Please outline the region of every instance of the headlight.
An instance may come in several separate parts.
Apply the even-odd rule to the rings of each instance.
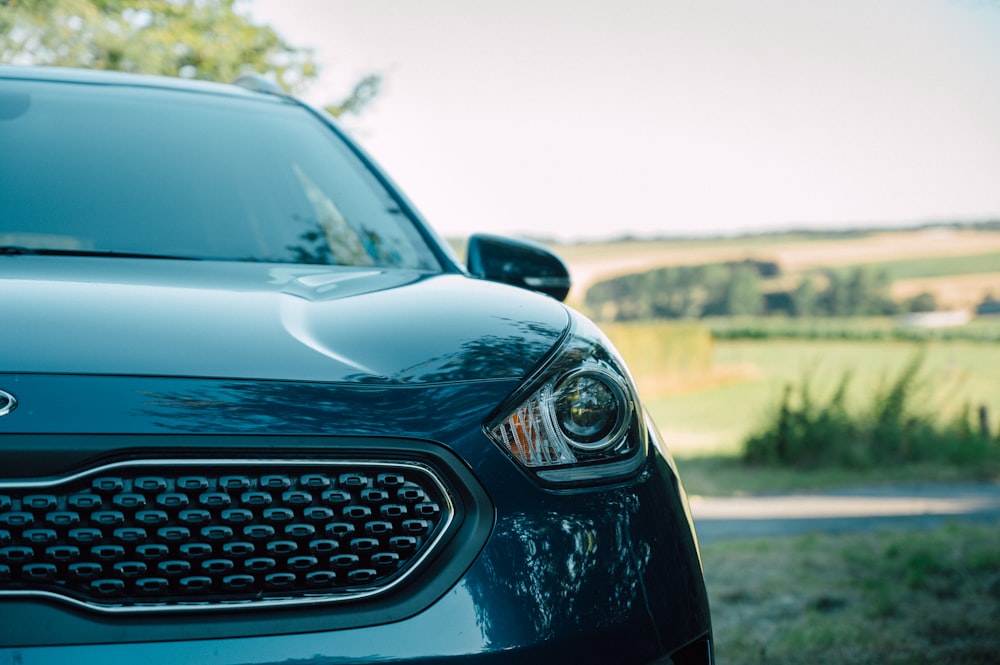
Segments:
[[[632,401],[627,395],[627,390],[620,378],[599,368],[582,369],[563,378],[555,388],[552,407],[556,422],[572,447],[586,451],[598,451],[614,445],[628,427],[633,408]]]
[[[527,470],[543,481],[562,484],[568,483],[587,484],[623,478],[634,473],[642,466],[646,450],[646,432],[639,417],[635,388],[624,364],[604,335],[589,321],[576,317],[576,325],[551,358],[525,382],[484,426],[490,438]]]

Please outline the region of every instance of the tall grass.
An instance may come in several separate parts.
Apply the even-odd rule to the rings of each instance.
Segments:
[[[817,399],[808,376],[797,385],[787,384],[779,404],[761,429],[746,440],[744,459],[749,464],[815,468],[832,466],[865,469],[881,465],[929,462],[938,462],[956,465],[995,465],[1000,459],[1000,445],[985,427],[980,428],[967,405],[952,421],[941,423],[933,404],[927,404],[925,385],[920,376],[923,354],[917,356],[893,379],[880,386],[862,407],[849,405],[847,398],[852,379],[850,371],[844,374],[829,398]]]

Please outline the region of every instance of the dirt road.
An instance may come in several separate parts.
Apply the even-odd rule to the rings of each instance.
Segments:
[[[727,539],[790,535],[814,532],[832,533],[890,528],[936,528],[952,520],[970,520],[1000,522],[1000,484],[993,483],[905,485],[846,489],[821,493],[740,497],[691,497],[690,502],[701,544]]]

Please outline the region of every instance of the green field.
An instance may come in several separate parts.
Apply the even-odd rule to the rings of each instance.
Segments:
[[[878,393],[919,356],[922,364],[913,404],[948,425],[967,409],[986,405],[994,437],[1000,429],[1000,317],[984,318],[958,328],[923,329],[903,328],[893,319],[799,319],[771,318],[604,324],[604,328],[631,366],[644,401],[673,452],[689,495],[739,495],[897,482],[1000,480],[996,464],[954,465],[929,462],[874,465],[867,468],[748,466],[740,459],[746,437],[773,419],[786,387],[808,385],[820,403],[849,375],[849,405],[863,414]],[[955,525],[936,530],[782,537],[711,543],[702,548],[719,663],[809,665],[908,663],[997,663],[1000,652],[1000,543],[996,526]],[[795,236],[642,243],[615,243],[569,248],[570,266],[579,261],[584,285],[601,277],[654,267],[757,257],[777,259],[788,274],[867,265],[885,269],[895,280],[931,280],[918,288],[966,289],[956,300],[975,304],[995,282],[954,279],[964,275],[1000,274],[999,234],[993,233],[912,233],[821,238]]]
[[[994,421],[994,431],[1000,423],[1000,344],[963,341],[935,341],[925,342],[782,339],[742,340],[716,340],[712,347],[712,369],[699,376],[656,360],[670,357],[647,347],[636,348],[628,343],[637,336],[628,337],[611,330],[610,335],[634,370],[646,404],[675,455],[682,458],[721,454],[739,454],[743,440],[771,414],[788,384],[800,385],[807,379],[818,397],[830,394],[846,374],[851,374],[850,401],[864,409],[865,401],[876,389],[895,378],[915,357],[923,355],[918,402],[944,419],[954,419],[967,404],[975,408],[985,404]],[[662,378],[673,372],[684,372],[687,380],[665,385]],[[670,346],[669,334],[660,341]]]
[[[851,414],[863,419],[880,388],[890,385],[915,358],[923,357],[917,390],[906,395],[912,408],[935,417],[935,426],[953,426],[964,412],[973,427],[978,427],[977,410],[984,405],[994,437],[1000,428],[1000,317],[981,317],[963,326],[933,328],[907,327],[894,318],[796,318],[777,316],[602,324],[632,368],[644,400],[677,459],[689,491],[711,493],[791,489],[875,481],[976,478],[974,468],[917,467],[915,462],[903,467],[870,470],[749,468],[739,462],[745,440],[775,418],[782,396],[790,386],[798,397],[807,382],[815,402],[823,402],[848,376]],[[777,262],[784,274],[772,286],[781,289],[793,288],[799,275],[828,270],[850,270],[863,265],[885,270],[900,285],[898,299],[926,291],[935,294],[943,308],[972,308],[995,290],[1000,274],[1000,228],[993,224],[975,228],[952,227],[831,234],[794,233],[728,238],[656,239],[555,246],[579,280],[571,302],[582,303],[586,288],[603,278],[671,266],[754,259]],[[997,470],[984,467],[978,477],[993,477]]]

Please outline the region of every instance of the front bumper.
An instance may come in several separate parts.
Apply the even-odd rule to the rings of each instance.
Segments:
[[[653,452],[644,478],[629,486],[606,491],[550,496],[538,510],[501,513],[483,551],[457,582],[426,609],[404,620],[353,628],[224,638],[1,648],[0,663],[42,664],[140,661],[147,665],[194,663],[217,665],[288,663],[444,662],[477,661],[503,663],[601,662],[636,663],[660,662],[689,644],[710,637],[710,621],[696,549],[683,504],[683,496],[666,461]],[[17,609],[19,602],[0,604],[11,628],[25,615]],[[31,628],[58,632],[61,608],[51,608],[48,625]],[[220,617],[220,622],[233,622],[233,617]]]
[[[111,435],[50,434],[53,422],[41,400],[23,430],[3,435],[3,453],[25,477],[46,477],[122,457],[188,456],[199,450],[246,454],[252,438],[269,457],[309,451],[331,455],[377,442],[377,432],[413,432],[399,447],[418,450],[458,489],[464,518],[474,522],[473,529],[456,532],[435,560],[401,589],[369,601],[311,608],[130,617],[101,615],[43,598],[0,598],[0,665],[138,661],[148,665],[190,663],[217,665],[408,662],[413,663],[670,663],[696,665],[711,662],[711,624],[697,547],[683,491],[670,460],[653,445],[641,474],[614,487],[555,491],[541,488],[515,467],[486,437],[479,426],[485,416],[478,404],[496,404],[497,396],[464,394],[460,386],[441,390],[440,401],[450,409],[427,410],[426,391],[418,413],[410,413],[409,392],[358,392],[359,405],[376,397],[398,405],[398,415],[376,424],[345,408],[335,418],[317,387],[276,386],[289,393],[280,412],[295,412],[297,434],[271,438],[260,434],[280,428],[232,413],[233,399],[204,400],[204,394],[242,394],[243,386],[210,391],[198,383],[199,400],[174,398],[165,413],[160,392],[151,395],[148,381],[135,380],[140,389],[104,392],[106,410],[91,408],[81,420],[90,431],[117,432]],[[27,395],[30,381],[42,383],[45,377],[26,377],[20,385]],[[498,384],[490,389],[505,395],[510,387]],[[154,450],[145,437],[154,437],[160,447]]]

